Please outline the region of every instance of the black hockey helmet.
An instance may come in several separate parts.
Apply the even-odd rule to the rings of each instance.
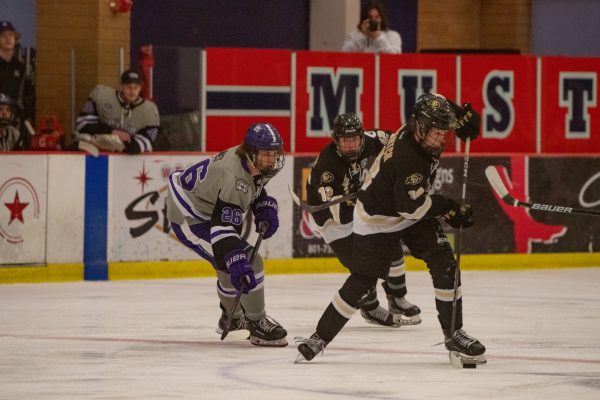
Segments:
[[[254,167],[260,171],[261,177],[269,179],[276,175],[283,167],[285,162],[285,158],[283,146],[283,141],[278,131],[272,124],[266,123],[258,123],[250,126],[246,131],[243,142],[248,159],[253,163]],[[271,153],[269,156],[259,154],[260,150],[265,150]]]
[[[361,122],[355,113],[350,112],[338,115],[334,120],[333,125],[332,137],[336,144],[338,152],[347,159],[353,161],[357,159],[363,151],[365,143],[364,134],[364,129]],[[360,138],[359,148],[349,151],[344,151],[340,145],[340,138],[353,138],[356,137]]]
[[[441,95],[433,93],[425,93],[418,98],[413,110],[409,124],[414,131],[416,140],[422,146],[424,150],[433,155],[437,156],[443,151],[447,143],[450,141],[456,121],[456,116],[450,103]]]
[[[0,126],[6,126],[12,123],[14,118],[16,107],[14,101],[7,95],[3,93],[0,93],[0,105],[8,106],[8,107],[10,111],[10,117],[0,116]]]

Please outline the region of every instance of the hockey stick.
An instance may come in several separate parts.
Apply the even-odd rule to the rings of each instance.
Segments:
[[[455,244],[456,250],[456,266],[454,278],[454,287],[450,334],[450,344],[449,357],[451,365],[455,368],[463,368],[464,365],[457,351],[454,351],[454,334],[456,322],[457,306],[457,299],[458,283],[460,271],[461,245],[462,239],[462,226],[460,224]],[[470,139],[467,139],[465,143],[465,148],[463,166],[463,175],[461,201],[461,205],[464,205],[466,200],[466,189],[469,163],[470,143]]]
[[[244,281],[242,281],[240,290],[237,293],[230,311],[228,317],[225,327],[221,335],[221,340],[224,340],[227,336],[230,330],[233,319],[234,313],[237,309],[241,300],[241,296],[246,286]],[[257,254],[265,233],[268,227],[268,223],[262,222],[259,227],[258,238],[254,246],[252,254],[249,263],[251,266]]]
[[[78,150],[84,151],[93,156],[94,157],[98,157],[99,155],[99,150],[96,146],[91,143],[83,141],[79,141],[78,144]]]
[[[511,206],[528,208],[533,210],[553,212],[567,214],[578,214],[596,216],[600,216],[600,211],[561,206],[532,202],[523,202],[514,198],[509,192],[502,180],[495,166],[488,166],[485,171],[486,176],[490,184],[499,197],[507,204]]]
[[[357,193],[351,193],[332,200],[328,202],[319,205],[313,206],[301,201],[299,197],[295,194],[291,187],[288,185],[289,191],[292,197],[293,202],[309,213],[314,213],[328,208],[332,206],[346,201],[355,199],[357,197]]]

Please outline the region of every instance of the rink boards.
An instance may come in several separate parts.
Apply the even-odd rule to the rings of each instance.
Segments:
[[[79,154],[41,154],[13,153],[0,158],[0,282],[14,282],[156,278],[212,275],[212,269],[208,263],[198,260],[196,255],[176,240],[165,217],[165,200],[168,174],[197,162],[211,154],[169,153],[140,156],[102,155],[96,158]],[[508,206],[498,201],[485,180],[483,171],[487,165],[496,165],[504,170],[511,180],[513,195],[545,203],[595,209],[600,205],[600,158],[583,156],[561,157],[511,155],[478,156],[471,159],[467,200],[475,206],[476,226],[464,231],[463,268],[510,268],[600,266],[600,222],[592,217],[535,212]],[[261,250],[269,273],[340,272],[344,270],[311,227],[306,213],[292,203],[288,190],[288,184],[304,199],[302,188],[315,155],[287,156],[285,168],[267,186],[269,193],[277,198],[280,206],[280,229],[276,235],[263,243]],[[462,156],[449,156],[442,159],[434,189],[456,199],[460,197]],[[242,234],[251,244],[257,238],[249,215]],[[423,268],[421,261],[409,259],[408,268]],[[449,239],[454,241],[454,231],[448,228]]]

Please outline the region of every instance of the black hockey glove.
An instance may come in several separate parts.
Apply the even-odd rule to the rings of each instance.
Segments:
[[[469,139],[472,141],[476,139],[480,133],[481,123],[481,119],[479,114],[477,111],[473,110],[470,102],[465,103],[462,108],[453,102],[451,104],[455,112],[457,119],[457,121],[454,129],[457,136],[463,141]]]
[[[473,212],[471,206],[467,204],[462,205],[453,200],[449,198],[447,199],[450,209],[440,217],[451,226],[455,228],[463,227],[464,228],[468,228],[474,224],[472,217],[473,217]]]

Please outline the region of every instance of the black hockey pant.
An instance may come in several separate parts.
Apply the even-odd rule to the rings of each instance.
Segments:
[[[379,233],[365,236],[359,235],[354,235],[354,256],[348,265],[351,273],[334,300],[326,309],[317,326],[317,334],[326,341],[331,341],[343,327],[349,319],[349,314],[344,314],[339,311],[346,305],[357,309],[361,299],[366,297],[378,278],[386,279],[389,271],[389,267],[393,257],[393,247],[390,243],[397,243],[399,239],[403,240],[414,257],[425,261],[433,281],[435,292],[435,299],[438,316],[442,329],[449,331],[451,323],[454,280],[456,264],[450,244],[439,223],[436,219],[422,220],[402,231],[390,233]],[[460,329],[462,325],[462,302],[459,275],[456,321],[455,329]],[[339,302],[341,297],[341,306],[335,303],[335,299]]]

